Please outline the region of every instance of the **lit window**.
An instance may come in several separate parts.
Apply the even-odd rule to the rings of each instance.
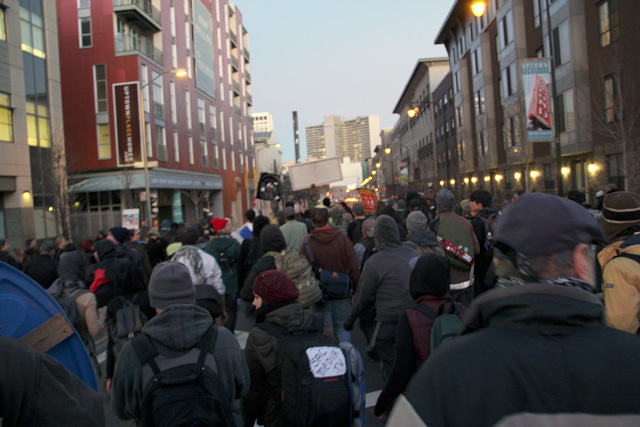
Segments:
[[[0,141],[13,141],[12,118],[11,100],[9,95],[0,93]]]
[[[606,0],[598,5],[600,40],[601,46],[607,46],[612,42],[619,40],[619,23],[618,0]]]
[[[105,159],[109,159],[112,157],[109,126],[108,124],[98,124],[97,128],[98,136],[98,158],[101,160]]]

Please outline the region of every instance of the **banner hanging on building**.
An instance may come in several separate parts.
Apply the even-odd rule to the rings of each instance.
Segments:
[[[193,5],[194,53],[195,59],[195,81],[196,87],[215,99],[215,79],[214,56],[214,44],[213,37],[214,31],[213,26],[212,15],[200,0],[194,0]],[[231,59],[237,61],[237,57]]]
[[[525,98],[525,103],[527,123],[527,139],[531,142],[549,141],[553,140],[553,126],[551,116],[552,109],[550,100],[548,87],[551,81],[551,62],[550,58],[532,58],[528,59],[523,59],[521,63],[521,69],[522,85]]]
[[[114,121],[116,140],[116,145],[118,166],[131,166],[136,162],[142,162],[142,130],[140,116],[140,102],[139,98],[140,92],[138,82],[113,84],[114,107]]]
[[[376,193],[374,190],[362,188],[358,189],[365,211],[365,212],[370,213],[374,211],[375,205],[377,201]]]

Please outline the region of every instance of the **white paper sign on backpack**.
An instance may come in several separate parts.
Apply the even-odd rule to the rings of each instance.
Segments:
[[[308,358],[311,371],[315,378],[322,378],[340,376],[346,374],[346,361],[343,353],[339,348],[330,346],[323,346],[319,347],[311,347],[306,350],[306,354]]]

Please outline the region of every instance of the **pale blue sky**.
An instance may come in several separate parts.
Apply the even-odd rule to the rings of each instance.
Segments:
[[[379,115],[381,128],[393,126],[398,118],[392,112],[419,58],[447,56],[443,45],[435,46],[433,42],[452,5],[454,0],[426,0],[418,1],[386,0],[328,0],[324,1],[292,0],[238,0],[234,2],[242,14],[244,24],[250,35],[250,44],[253,112],[268,112],[273,115],[276,135],[282,147],[284,161],[294,160],[292,111],[298,111],[302,159],[306,158],[305,127],[321,124],[325,115],[340,115],[350,120],[358,116]]]

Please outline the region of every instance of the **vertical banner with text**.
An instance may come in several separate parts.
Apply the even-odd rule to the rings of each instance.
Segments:
[[[375,205],[377,201],[377,196],[375,191],[370,189],[360,188],[358,190],[366,213],[371,213],[374,211]]]
[[[522,60],[521,64],[522,84],[525,99],[525,103],[527,124],[527,139],[532,142],[553,140],[553,131],[551,115],[551,102],[549,96],[548,86],[551,80],[550,72],[551,68],[550,58],[532,58]]]
[[[139,82],[128,82],[113,85],[114,107],[114,121],[116,140],[116,145],[118,166],[130,166],[137,162],[142,161],[142,130],[140,117]]]

